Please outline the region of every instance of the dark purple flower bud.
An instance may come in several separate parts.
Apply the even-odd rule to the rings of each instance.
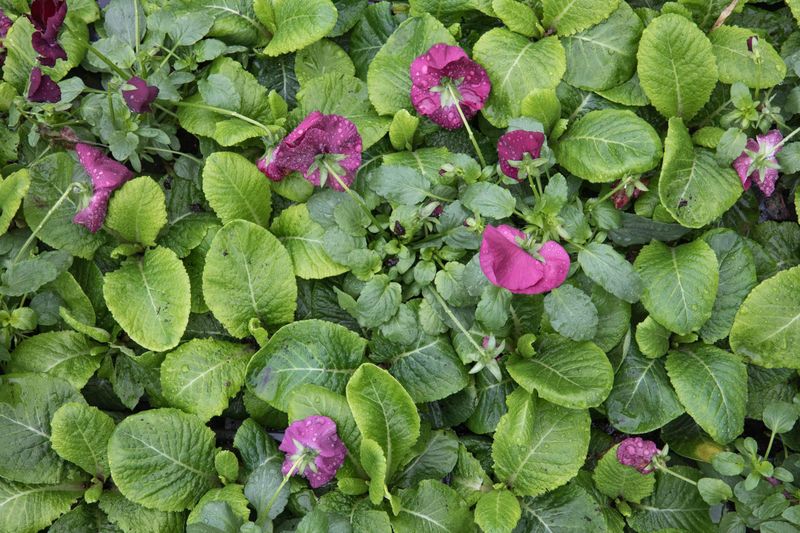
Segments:
[[[384,260],[384,265],[388,268],[394,267],[395,266],[399,263],[399,259],[396,257],[389,257]]]
[[[48,76],[42,73],[40,68],[36,67],[32,70],[29,85],[28,96],[28,100],[32,102],[43,103],[58,103],[61,99],[61,91],[59,86]]]
[[[507,176],[518,181],[519,168],[514,167],[510,163],[516,161],[522,161],[525,154],[529,154],[533,159],[537,159],[540,155],[545,138],[543,133],[523,130],[515,130],[505,133],[499,140],[497,146],[500,166],[503,173]]]
[[[405,235],[406,231],[402,224],[399,223],[401,222],[396,221],[393,229],[393,233],[397,236],[401,237],[401,236]]]
[[[758,44],[758,37],[755,35],[751,36],[747,39],[747,45],[748,51],[752,53],[754,49]]]
[[[157,87],[147,85],[146,81],[139,77],[134,76],[128,80],[127,84],[135,88],[128,90],[123,90],[122,94],[125,101],[130,110],[136,113],[146,113],[151,111],[150,105],[157,97],[160,91]]]
[[[307,478],[312,488],[317,488],[329,482],[343,464],[347,451],[345,446],[338,436],[335,422],[329,417],[313,415],[291,423],[286,430],[279,449],[287,454],[281,469],[285,476],[291,471]]]
[[[444,208],[442,204],[438,204],[434,209],[431,214],[431,216],[435,218],[439,218],[443,212]]]
[[[651,464],[652,460],[659,452],[658,448],[654,442],[637,437],[627,438],[620,443],[617,450],[617,459],[621,464],[634,467],[642,474],[647,474],[653,471]]]
[[[632,194],[629,196],[624,188],[621,188],[611,195],[611,199],[615,208],[622,209],[627,206],[631,199],[636,199],[641,195],[642,191],[638,188],[634,188]],[[612,188],[616,187],[620,184],[620,179],[612,183]],[[645,178],[640,180],[643,184],[647,185],[649,181]]]
[[[481,65],[469,58],[464,50],[457,46],[450,46],[443,43],[433,45],[425,54],[416,58],[411,64],[410,73],[412,82],[411,101],[417,111],[439,125],[447,129],[456,129],[463,126],[457,107],[459,105],[466,119],[474,117],[483,107],[491,89],[491,85],[488,75]]]
[[[98,231],[102,225],[106,216],[108,204],[111,194],[125,182],[133,177],[133,173],[126,167],[117,161],[106,156],[100,148],[80,143],[75,148],[80,162],[92,181],[93,193],[89,205],[76,214],[73,219],[74,223],[84,225],[93,233]]]

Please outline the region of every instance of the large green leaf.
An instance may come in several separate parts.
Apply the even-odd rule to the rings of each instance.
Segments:
[[[103,290],[104,299],[115,320],[135,342],[150,350],[165,351],[177,346],[187,326],[190,310],[190,289],[188,275],[182,263],[171,250],[161,247],[156,247],[145,252],[143,256],[130,258],[117,270],[105,275]]]
[[[216,474],[214,468],[215,434],[195,416],[173,409],[154,409],[129,416],[118,425],[111,437],[108,446],[108,457],[114,482],[126,498],[146,507],[163,511],[179,511],[193,507],[202,494],[214,485]]]
[[[160,367],[162,395],[170,405],[196,415],[203,420],[208,420],[215,416],[219,416],[228,405],[228,399],[237,394],[244,383],[245,371],[251,352],[246,346],[213,339],[193,339],[168,354]]]
[[[349,54],[355,65],[358,78],[365,79],[372,60],[394,31],[397,25],[396,20],[392,12],[391,4],[382,2],[369,5],[355,26],[349,37]]]
[[[54,450],[64,459],[74,463],[93,476],[101,480],[107,479],[110,474],[107,455],[107,444],[115,426],[113,419],[95,407],[75,402],[62,405],[54,414],[51,423],[51,444]]]
[[[522,517],[517,530],[529,533],[599,533],[607,531],[605,521],[596,502],[587,491],[575,483],[571,483],[547,494],[536,498],[525,498],[521,499]]]
[[[305,384],[315,384],[340,394],[345,391],[345,385],[356,370],[364,361],[366,341],[345,327],[330,322],[318,320],[305,320],[291,323],[278,330],[269,340],[267,344],[252,357],[247,368],[247,385],[258,397],[284,412],[288,409],[292,391]]]
[[[34,533],[48,527],[56,518],[67,512],[84,491],[83,484],[79,482],[65,483],[54,485],[31,485],[15,482],[0,478],[0,531],[18,533]]]
[[[580,249],[578,256],[578,261],[582,269],[590,279],[618,298],[630,303],[634,303],[638,301],[641,295],[642,287],[642,281],[630,263],[612,247],[606,244],[593,242]]]
[[[26,169],[22,169],[12,173],[0,182],[0,235],[3,235],[7,231],[25,196],[30,185],[30,172]],[[16,150],[13,155],[16,159]]]
[[[653,20],[643,32],[637,56],[638,62],[638,73],[641,85],[649,99],[659,112],[666,117],[681,117],[685,120],[691,119],[708,101],[719,77],[711,44],[706,36],[694,23],[677,14],[664,14]]]
[[[436,43],[455,44],[454,38],[440,22],[429,14],[423,14],[418,17],[412,17],[401,23],[370,62],[367,78],[369,97],[377,112],[382,115],[392,115],[400,109],[413,110],[410,100],[410,92],[412,84],[410,74],[410,65],[415,58],[427,52]]]
[[[443,20],[450,20],[455,17],[461,16],[472,11],[479,11],[492,16],[491,0],[409,0],[412,15],[417,16],[423,13],[429,13],[438,19]]]
[[[557,30],[558,35],[570,35],[583,30],[600,22],[607,18],[620,4],[619,0],[608,0],[601,2],[593,0],[542,0],[543,10],[543,22],[546,27]]]
[[[102,493],[99,503],[100,510],[107,515],[109,521],[116,525],[125,533],[159,533],[183,531],[185,520],[184,514],[176,512],[166,512],[144,507],[127,499],[117,490],[107,490]]]
[[[396,533],[452,533],[469,531],[474,527],[472,514],[463,500],[456,491],[439,481],[431,480],[424,480],[416,488],[403,490],[398,494],[399,504],[398,514],[391,517],[392,527]]]
[[[658,241],[653,241],[642,249],[635,262],[635,266],[643,281],[642,303],[655,320],[673,332],[684,335],[697,330],[710,318],[717,291],[719,274],[717,259],[712,249],[701,239],[675,247],[670,247]]]
[[[713,525],[709,516],[709,506],[705,503],[694,485],[667,474],[656,472],[657,481],[655,493],[640,504],[632,504],[633,513],[628,520],[631,527],[638,531],[660,531],[667,530],[690,531],[694,533],[711,533],[717,531],[717,527]],[[701,477],[701,472],[690,468],[679,466],[670,467],[681,475],[695,481]]]
[[[90,355],[91,346],[84,335],[71,331],[53,331],[32,336],[20,342],[12,353],[8,368],[12,372],[37,372],[46,373],[64,379],[77,389],[81,389],[88,381],[100,365],[100,358]]]
[[[320,279],[340,275],[349,269],[333,261],[324,249],[324,238],[325,230],[321,225],[312,220],[305,204],[297,204],[283,210],[280,215],[273,220],[270,230],[282,243],[291,257],[296,276],[305,279]]]
[[[403,487],[413,487],[420,481],[424,479],[441,479],[451,473],[458,459],[459,442],[454,432],[450,430],[437,430],[426,433],[426,438],[421,438],[415,447],[415,456],[395,477],[393,484]]]
[[[613,426],[624,433],[636,434],[647,433],[660,428],[683,413],[684,409],[671,385],[662,359],[649,359],[642,356],[632,343],[616,374],[614,385],[605,403],[608,419]]]
[[[163,191],[159,185],[150,177],[143,176],[127,182],[114,194],[109,204],[108,213],[105,223],[108,228],[116,233],[125,241],[150,246],[155,245],[156,238],[167,221],[165,198]]]
[[[475,44],[473,50],[474,59],[486,69],[492,84],[492,90],[482,112],[492,125],[502,128],[506,127],[510,119],[520,115],[522,101],[528,94],[537,89],[554,89],[559,83],[566,70],[566,60],[564,50],[557,37],[549,37],[533,42],[520,35],[502,28],[494,28],[483,34]]]
[[[585,341],[594,338],[597,332],[598,318],[598,311],[588,295],[580,289],[571,285],[563,285],[552,290],[544,299],[544,310],[552,328],[563,336],[576,341]]]
[[[712,152],[701,148],[694,148],[689,132],[680,117],[670,118],[668,132],[665,142],[664,160],[658,184],[658,192],[661,203],[674,218],[685,227],[696,228],[703,227],[720,216],[732,206],[742,194],[741,182],[732,168],[719,166]]]
[[[634,75],[636,68],[636,53],[643,28],[642,22],[626,2],[621,2],[618,9],[604,22],[562,40],[566,56],[567,66],[565,81],[574,86],[587,90],[604,90],[616,87],[627,81]]]
[[[613,370],[604,352],[591,341],[576,342],[557,335],[546,335],[541,340],[533,357],[525,358],[514,355],[506,365],[509,372],[516,381],[531,393],[536,392],[542,398],[550,402],[573,409],[580,409],[599,406],[608,396],[614,380]]]
[[[334,5],[328,0],[316,0],[310,3],[306,0],[282,0],[278,2],[266,2],[271,4],[273,10],[271,24],[267,24],[268,28],[274,25],[273,36],[264,50],[264,54],[271,56],[281,55],[301,49],[319,40],[331,31],[335,26],[338,14]]]
[[[609,182],[627,175],[644,173],[656,167],[661,159],[662,153],[662,144],[657,132],[651,125],[630,111],[608,109],[589,112],[573,124],[559,140],[554,149],[559,164],[575,175],[592,182]]]
[[[751,88],[758,89],[770,88],[782,82],[786,74],[787,69],[786,64],[780,55],[766,39],[758,39],[757,54],[748,50],[748,39],[755,34],[754,30],[734,26],[724,25],[715,29],[709,34],[719,73],[719,78],[723,83],[730,84],[740,82]]]
[[[296,308],[297,288],[290,256],[277,238],[260,226],[243,220],[233,220],[216,233],[207,256],[203,276],[203,293],[206,303],[214,315],[234,337],[243,338],[249,334],[248,325],[251,319],[259,319],[263,325],[276,325],[291,322]]]
[[[591,422],[588,411],[568,409],[537,398],[522,388],[518,388],[508,398],[508,411],[501,419],[494,436],[492,455],[496,475],[518,495],[537,496],[564,484],[577,474],[585,459],[588,448]]]
[[[737,354],[747,357],[752,363],[769,368],[800,368],[800,267],[795,267],[781,272],[757,285],[747,297],[736,314],[730,334],[730,345]]]
[[[412,399],[399,382],[384,370],[367,362],[359,367],[346,386],[346,396],[354,418],[363,436],[371,439],[378,443],[385,453],[387,462],[387,479],[389,479],[409,455],[419,436],[420,428],[420,418]]]
[[[269,435],[261,425],[252,418],[248,418],[239,426],[234,437],[233,445],[238,451],[242,464],[241,468],[243,475],[247,476],[262,465],[269,462],[282,463],[284,459],[283,453],[277,450],[278,443]]]
[[[698,344],[680,348],[669,353],[666,364],[667,371],[680,400],[689,415],[716,441],[722,444],[727,444],[741,434],[744,428],[745,409],[747,401],[747,388],[748,380],[746,366],[738,356],[712,346]]]
[[[521,516],[521,511],[518,499],[509,491],[505,489],[491,491],[482,495],[475,508],[475,521],[485,533],[510,533],[517,524]]]
[[[238,154],[230,152],[215,152],[206,159],[203,171],[203,192],[211,207],[224,224],[236,219],[246,220],[265,227],[268,225],[271,212],[271,198],[269,182],[253,163]]]

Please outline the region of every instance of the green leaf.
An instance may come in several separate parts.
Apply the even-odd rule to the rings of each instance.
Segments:
[[[27,192],[31,181],[30,174],[28,169],[20,169],[6,177],[0,184],[0,235],[3,235],[7,231]]]
[[[358,77],[362,79],[366,78],[369,67],[374,57],[395,30],[397,23],[389,3],[376,3],[368,6],[350,34],[350,44],[349,53],[355,64]]]
[[[692,22],[677,14],[665,14],[654,19],[643,32],[637,56],[638,62],[638,73],[641,85],[646,95],[659,112],[666,117],[680,117],[688,121],[707,103],[717,82],[718,76],[716,64],[711,44],[705,34]]]
[[[465,206],[481,216],[496,219],[503,219],[509,217],[513,214],[515,205],[515,198],[509,191],[495,184],[486,182],[479,182],[467,186],[461,195],[462,202]]]
[[[411,86],[410,65],[415,58],[427,52],[433,44],[442,43],[450,45],[456,44],[454,38],[440,22],[429,14],[422,14],[421,16],[409,18],[399,25],[370,62],[367,78],[369,97],[377,112],[382,115],[392,115],[401,109],[412,110],[410,95]]]
[[[573,174],[593,183],[610,182],[627,175],[644,173],[656,167],[661,159],[662,151],[661,141],[655,129],[645,121],[629,111],[608,109],[589,112],[573,124],[559,140],[554,149],[559,164]]]
[[[0,530],[17,533],[34,533],[48,527],[56,518],[67,512],[83,493],[84,489],[81,483],[77,482],[54,485],[31,485],[15,482],[0,478]]]
[[[454,532],[465,532],[473,529],[473,518],[466,504],[454,490],[438,481],[430,480],[424,480],[416,488],[402,490],[399,494],[399,507],[397,515],[391,517],[392,528],[398,532],[431,533]]]
[[[697,481],[697,488],[703,500],[710,505],[716,505],[726,501],[733,496],[732,488],[722,480],[711,478],[702,478]]]
[[[389,132],[390,141],[393,147],[397,150],[412,150],[414,136],[420,121],[419,117],[412,115],[405,109],[401,109],[396,112],[390,125]]]
[[[236,219],[246,220],[265,227],[268,225],[271,212],[271,198],[269,182],[253,163],[238,154],[230,152],[215,152],[206,159],[203,171],[203,192],[210,205],[224,225]]]
[[[747,297],[739,309],[734,320],[730,335],[730,345],[737,354],[747,357],[751,363],[769,368],[800,368],[800,280],[800,267],[795,267],[778,273],[757,285]]]
[[[540,32],[540,26],[536,13],[532,7],[516,0],[492,0],[491,5],[496,16],[511,30],[527,37],[532,37],[536,35]]]
[[[565,533],[597,531],[606,531],[605,520],[592,496],[584,489],[575,483],[571,483],[545,495],[535,498],[525,498],[521,500],[522,512],[522,518],[518,526],[519,530],[538,533],[561,532]]]
[[[319,40],[331,31],[335,26],[338,14],[333,4],[328,0],[319,0],[310,4],[304,0],[283,0],[279,2],[272,2],[273,15],[275,28],[271,40],[262,53],[268,56],[277,56],[301,49]]]
[[[718,530],[711,522],[708,511],[708,505],[702,499],[695,486],[677,478],[657,471],[656,476],[657,480],[655,493],[640,505],[632,504],[633,514],[628,519],[629,525],[638,531],[659,531],[671,528],[696,533],[711,533]],[[701,477],[698,471],[687,467],[679,466],[669,467],[679,474],[695,481]]]
[[[237,449],[242,460],[243,466],[242,473],[246,476],[263,464],[270,462],[278,463],[279,464],[283,462],[283,454],[277,450],[277,444],[254,419],[248,418],[241,424],[234,437],[233,445]]]
[[[372,439],[380,445],[386,455],[387,469],[387,478],[390,479],[410,453],[419,436],[420,426],[419,415],[413,401],[397,380],[384,370],[368,362],[358,368],[346,386],[346,396],[355,420],[364,438]]]
[[[431,188],[430,180],[424,175],[411,167],[388,165],[383,165],[369,174],[369,187],[379,195],[392,202],[404,205],[413,206],[420,203],[427,198]],[[397,113],[405,112],[402,110]]]
[[[477,503],[475,510],[475,521],[485,533],[510,533],[517,524],[521,516],[521,511],[519,502],[516,497],[509,491],[505,489],[500,489],[483,494]]]
[[[295,276],[305,279],[320,279],[335,276],[345,272],[349,269],[333,261],[324,249],[324,228],[312,220],[305,204],[297,204],[283,210],[280,215],[273,220],[270,230],[281,242],[289,253],[294,267]]]
[[[437,430],[429,432],[427,438],[419,440],[415,448],[416,456],[395,477],[393,484],[400,487],[414,487],[423,479],[435,479],[439,480],[450,474],[457,462],[459,443],[455,434],[449,430]]]
[[[672,248],[656,240],[642,249],[634,264],[644,283],[644,290],[642,294],[642,303],[656,321],[671,331],[681,335],[685,335],[697,330],[710,318],[717,291],[719,272],[716,257],[712,249],[703,240],[697,240]]]
[[[245,346],[212,339],[194,339],[183,344],[167,355],[160,368],[162,394],[170,405],[196,415],[205,421],[221,414],[228,405],[228,399],[236,395],[244,383],[246,365],[251,353]]]
[[[102,480],[107,479],[110,473],[107,455],[107,444],[115,426],[113,419],[95,407],[73,402],[65,404],[54,413],[51,423],[51,444],[54,450],[64,459],[74,463],[93,476]]]
[[[282,474],[280,464],[269,462],[260,466],[249,475],[244,490],[245,495],[251,506],[257,510],[258,516],[257,524],[263,524],[279,515],[283,510],[288,502],[289,494],[289,487],[285,485],[281,488]],[[267,512],[267,504],[278,491],[279,493],[272,506]]]
[[[551,325],[555,331],[568,338],[577,341],[590,340],[596,336],[598,321],[598,311],[587,294],[572,285],[562,285],[545,296],[544,301],[544,308]]]
[[[518,383],[531,393],[536,392],[542,398],[555,404],[574,409],[581,409],[598,406],[605,400],[611,390],[614,377],[612,368],[604,352],[591,342],[577,342],[555,335],[545,335],[541,340],[532,358],[525,358],[515,355],[507,363],[507,370]]]
[[[616,10],[619,4],[619,0],[609,0],[605,2],[598,2],[591,0],[543,0],[543,20],[545,27],[555,29],[560,36],[570,35],[583,30],[604,20]]]
[[[298,81],[302,85],[315,78],[335,71],[345,76],[355,76],[355,67],[352,61],[345,51],[336,43],[327,39],[323,39],[300,50],[295,57],[295,73]]]
[[[609,421],[617,429],[625,433],[636,434],[647,433],[662,427],[682,414],[684,409],[671,385],[662,359],[648,359],[641,356],[632,344],[616,373],[614,384],[605,404]]]
[[[593,242],[580,249],[578,256],[578,261],[586,275],[596,283],[615,296],[629,303],[635,303],[639,300],[642,290],[642,281],[630,263],[612,247],[606,244]]]
[[[369,499],[375,505],[379,505],[382,501],[386,492],[386,478],[387,464],[385,455],[380,445],[376,442],[368,438],[364,438],[361,442],[360,451],[360,457],[362,466],[369,477]]]
[[[559,83],[566,70],[566,60],[563,48],[557,37],[548,37],[532,43],[523,36],[502,28],[494,28],[483,34],[475,44],[473,50],[474,59],[486,69],[492,85],[492,90],[482,112],[489,122],[496,127],[503,128],[508,126],[509,120],[521,114],[521,103],[528,94],[537,89],[554,89]]]
[[[671,118],[665,144],[664,160],[658,184],[658,192],[661,203],[674,218],[685,227],[700,228],[715,220],[736,203],[742,192],[741,182],[731,167],[721,167],[717,162],[712,152],[701,148],[694,149],[688,130],[680,118]],[[713,190],[714,194],[707,193]]]
[[[657,358],[666,354],[670,347],[669,343],[671,332],[658,323],[650,315],[637,325],[635,335],[636,341],[640,351],[647,357],[652,358]]]
[[[728,443],[742,433],[747,399],[747,376],[746,365],[735,355],[711,346],[698,344],[684,347],[677,351],[671,351],[667,358],[666,366],[671,381],[688,414],[716,441],[722,444]]]
[[[90,355],[91,345],[82,334],[70,331],[54,331],[39,334],[28,338],[19,343],[12,353],[8,368],[9,372],[40,372],[64,379],[77,389],[81,389],[100,366],[100,358]]]
[[[125,533],[160,533],[170,531],[181,531],[184,524],[184,513],[166,512],[146,508],[127,499],[117,490],[107,490],[102,493],[99,503],[100,509],[108,516],[108,520],[117,526]]]
[[[560,486],[575,476],[584,462],[588,448],[591,421],[587,410],[567,409],[538,398],[519,387],[508,398],[508,411],[501,419],[496,430],[492,447],[492,457],[497,478],[508,485],[516,495],[537,496]]]
[[[114,482],[126,498],[146,507],[163,511],[179,511],[193,507],[202,494],[212,487],[216,477],[214,466],[215,440],[214,433],[196,417],[174,409],[154,409],[132,415],[120,422],[112,435],[108,445],[108,456]]]
[[[618,445],[608,450],[598,462],[593,474],[593,479],[598,490],[611,499],[620,498],[629,502],[638,503],[644,498],[652,494],[655,486],[655,477],[653,473],[643,474],[631,466],[621,464],[617,458]]]
[[[627,81],[636,73],[636,54],[643,27],[642,22],[627,2],[620,2],[617,10],[603,22],[562,40],[566,55],[567,67],[564,80],[571,85],[587,90],[606,90],[618,86]]]
[[[171,250],[160,246],[145,252],[143,256],[129,259],[116,271],[107,273],[104,278],[103,293],[105,301],[114,318],[134,342],[150,350],[165,351],[177,346],[187,325],[190,311],[190,289],[188,275],[182,263]]]
[[[0,377],[0,476],[8,480],[26,483],[60,483],[74,472],[56,453],[51,447],[50,436],[51,428],[50,421],[53,415],[61,405],[70,402],[84,402],[83,397],[68,383],[61,379],[41,374],[14,374]],[[0,511],[0,517],[5,516]]]
[[[748,39],[755,34],[754,30],[733,26],[725,25],[714,29],[709,35],[719,72],[719,78],[721,82],[728,84],[740,82],[753,89],[764,89],[772,87],[782,82],[785,78],[787,69],[784,60],[767,40],[763,38],[758,39],[757,49],[752,52],[748,50]]]
[[[401,286],[395,282],[390,282],[390,278],[385,275],[376,275],[364,285],[357,300],[353,315],[362,327],[366,328],[379,326],[388,321],[394,316],[399,308],[402,299]]]
[[[206,258],[206,263],[203,273],[203,293],[206,303],[214,315],[234,337],[243,338],[249,334],[248,324],[252,318],[258,318],[264,326],[288,323],[292,320],[296,308],[297,288],[290,256],[277,238],[260,226],[243,220],[233,220],[216,233]]]
[[[190,513],[186,521],[187,525],[202,522],[203,510],[205,506],[214,502],[226,504],[232,510],[233,514],[243,520],[249,520],[250,514],[249,503],[243,492],[244,486],[235,483],[231,483],[219,488],[213,488],[204,494]]]
[[[479,11],[488,15],[492,15],[491,0],[409,0],[411,16],[418,16],[424,13],[429,13],[440,19],[449,21],[460,16],[475,11]]]
[[[347,381],[364,361],[366,341],[353,332],[342,326],[321,320],[305,320],[291,323],[278,330],[270,339],[267,344],[252,357],[248,365],[246,382],[249,389],[262,399],[281,411],[287,411],[292,392],[303,384],[315,384],[340,394],[344,392]]]
[[[159,233],[167,222],[167,214],[164,194],[160,186],[152,178],[143,176],[126,182],[111,198],[105,223],[108,228],[118,234],[124,241],[141,244],[145,246],[153,246]]]

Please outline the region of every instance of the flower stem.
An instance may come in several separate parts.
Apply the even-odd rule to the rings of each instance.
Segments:
[[[661,471],[683,481],[696,486],[697,482],[693,480],[679,474],[671,470],[664,465],[656,465],[656,468]]]
[[[12,265],[17,263],[19,261],[23,254],[35,239],[39,232],[67,198],[76,184],[72,182],[66,189],[59,199],[55,203],[46,214],[20,249],[12,262]]]
[[[181,101],[183,102],[175,102],[174,105],[181,107],[187,107],[201,109],[236,118],[258,127],[262,129],[270,135],[274,134],[271,129],[262,123],[251,118],[236,112],[222,108],[205,104]]]
[[[486,166],[486,161],[479,146],[471,128],[461,108],[459,101],[454,92],[452,87],[448,83],[447,88],[455,104],[456,108],[468,134],[470,140],[480,161],[482,168]]]
[[[110,68],[112,70],[124,80],[128,80],[131,76],[131,74],[127,73],[119,67],[110,59],[94,47],[93,45],[89,44],[87,49],[91,52]]]
[[[776,432],[772,431],[768,444],[767,448],[764,455],[764,459],[768,459],[770,453],[773,445],[776,434]]]
[[[300,463],[304,458],[301,456],[293,463],[288,473],[284,476],[282,481],[266,505],[263,514],[268,516],[271,509],[278,497],[281,491],[286,484],[294,473]]]
[[[380,231],[380,224],[374,216],[365,202],[358,193],[352,190],[331,167],[326,161],[322,161],[329,175],[333,176],[336,181],[342,188],[362,209],[376,227]]]
[[[203,161],[193,156],[183,152],[166,149],[155,147],[146,147],[145,150],[150,151],[162,153],[166,153],[183,156],[191,160],[200,165],[203,165]]]
[[[798,133],[800,132],[800,127],[795,129],[791,132],[779,142],[776,146],[776,148],[782,146]]]

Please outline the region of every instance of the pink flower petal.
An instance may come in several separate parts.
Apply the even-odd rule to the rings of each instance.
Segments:
[[[125,101],[130,110],[137,113],[145,113],[151,111],[150,105],[157,97],[159,93],[159,89],[154,86],[150,86],[141,78],[134,76],[126,82],[136,88],[129,90],[123,90],[122,94]]]
[[[498,227],[487,226],[484,232],[479,255],[479,259],[482,270],[492,284],[508,289],[512,292],[525,294],[527,290],[541,280],[544,275],[543,265],[519,246],[516,242],[516,237],[525,238],[525,234],[507,225],[502,225]]]
[[[500,165],[502,171],[505,175],[514,179],[518,179],[519,169],[514,167],[509,164],[510,161],[519,161],[523,159],[525,153],[530,154],[532,158],[536,159],[540,156],[541,148],[544,142],[544,135],[540,132],[533,132],[522,130],[515,130],[506,133],[500,137],[497,147]]]
[[[525,294],[537,294],[547,292],[559,286],[566,280],[570,266],[570,259],[568,254],[562,246],[554,241],[547,241],[540,249],[538,253],[544,258],[544,274],[542,279],[529,289]]]
[[[303,419],[292,422],[286,430],[282,441],[279,447],[286,455],[282,468],[283,475],[287,475],[291,470],[295,460],[293,456],[299,452],[296,442],[303,447],[311,449],[315,455],[313,461],[317,469],[317,473],[307,467],[301,472],[294,471],[308,478],[312,488],[318,488],[331,480],[342,465],[348,450],[338,436],[335,422],[330,418],[323,416],[312,415]]]
[[[126,181],[133,177],[133,173],[124,165],[115,160],[108,157],[100,148],[80,143],[75,148],[81,164],[91,178],[94,190],[105,189],[109,189],[113,190],[119,187]]]
[[[73,218],[73,222],[84,226],[95,234],[102,226],[107,213],[108,205],[112,190],[108,189],[100,189],[93,194],[91,199],[89,205],[77,213]]]
[[[759,189],[763,192],[766,197],[772,196],[775,190],[776,183],[779,177],[778,169],[772,168],[768,168],[763,171],[764,175],[762,180],[759,176],[759,172],[754,172],[751,178],[751,182],[754,182]]]

